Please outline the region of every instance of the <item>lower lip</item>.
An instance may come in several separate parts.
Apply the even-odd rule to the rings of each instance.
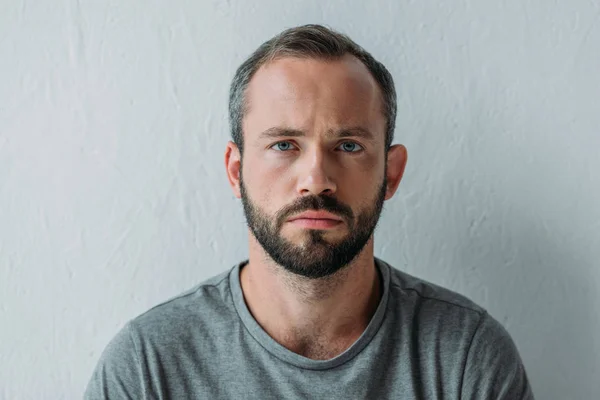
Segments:
[[[306,228],[319,229],[328,229],[336,227],[343,222],[338,220],[324,219],[313,219],[301,218],[290,221],[296,225]]]

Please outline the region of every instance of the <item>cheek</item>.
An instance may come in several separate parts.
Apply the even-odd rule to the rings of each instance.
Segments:
[[[248,168],[244,165],[243,178],[245,189],[253,203],[257,206],[264,212],[271,214],[277,210],[278,206],[278,195],[283,189],[280,188],[281,182],[281,175],[272,171],[271,169],[257,168],[253,166]]]
[[[380,179],[379,175],[375,174],[371,166],[364,166],[362,165],[355,168],[346,168],[346,170],[341,173],[341,177],[344,183],[344,187],[348,187],[352,192],[354,198],[368,197],[369,195],[378,184]]]
[[[250,160],[244,160],[243,170],[244,182],[248,182],[246,186],[252,186],[256,195],[267,198],[269,194],[275,195],[282,189],[286,182],[290,182],[289,176],[290,170],[289,162],[280,158],[256,155]]]
[[[383,172],[381,176],[375,175],[370,171],[364,172],[360,171],[356,171],[345,179],[344,180],[344,190],[338,193],[341,199],[346,199],[346,203],[353,208],[354,212],[358,214],[368,209],[372,208],[374,203],[379,196],[381,185],[383,182]]]

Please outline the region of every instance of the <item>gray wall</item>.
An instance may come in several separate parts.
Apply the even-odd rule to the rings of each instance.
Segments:
[[[246,254],[246,233],[241,206],[229,190],[222,160],[228,135],[226,108],[228,84],[237,65],[263,41],[284,28],[311,22],[324,23],[347,33],[385,63],[396,78],[400,98],[396,142],[406,144],[410,158],[399,192],[387,205],[376,239],[376,254],[400,269],[463,293],[488,309],[514,336],[538,399],[600,399],[600,268],[600,4],[592,0],[364,1],[320,0],[288,1],[0,1],[0,5],[0,394],[2,399],[79,398],[104,345],[129,318],[240,261]]]

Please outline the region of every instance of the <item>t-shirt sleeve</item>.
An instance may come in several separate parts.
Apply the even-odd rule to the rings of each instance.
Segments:
[[[109,343],[103,352],[88,384],[85,391],[84,400],[111,399],[145,399],[144,392],[141,366],[139,360],[136,347],[131,335],[131,322],[124,326]]]
[[[510,335],[502,325],[487,313],[484,313],[478,328],[473,337],[467,357],[464,373],[461,399],[466,400],[482,400],[486,399],[503,400],[530,400],[534,399],[524,366],[517,349]]]

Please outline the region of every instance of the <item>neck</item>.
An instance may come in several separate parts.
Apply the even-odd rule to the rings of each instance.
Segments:
[[[342,352],[353,344],[367,327],[378,306],[383,290],[375,264],[373,253],[373,236],[353,262],[333,275],[319,279],[309,279],[290,273],[275,263],[264,251],[251,235],[249,263],[241,269],[240,278],[242,289],[246,303],[253,317],[272,338],[288,349],[311,358],[329,358]]]

